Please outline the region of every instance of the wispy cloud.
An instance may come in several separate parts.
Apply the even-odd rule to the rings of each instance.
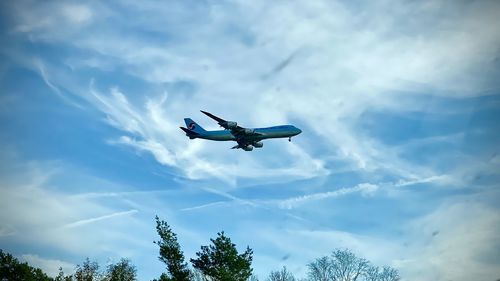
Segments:
[[[440,21],[433,19],[435,27],[454,26],[444,38],[439,31],[427,33],[428,25],[418,22],[403,26],[394,26],[396,18],[404,22],[409,16],[433,14],[439,12],[439,5],[414,4],[408,5],[396,4],[393,16],[386,16],[385,4],[373,4],[366,8],[377,12],[354,17],[352,4],[320,2],[315,4],[297,3],[287,6],[268,6],[264,15],[258,12],[265,3],[243,3],[225,8],[232,12],[219,14],[209,13],[209,5],[196,11],[200,21],[213,21],[212,25],[186,33],[167,50],[157,41],[142,40],[136,37],[119,38],[100,30],[85,30],[86,24],[77,25],[85,31],[76,36],[69,32],[57,39],[73,43],[81,50],[89,50],[124,66],[121,71],[153,85],[184,83],[192,86],[193,92],[186,94],[171,86],[168,94],[174,99],[166,101],[165,97],[156,98],[154,92],[147,93],[144,107],[139,99],[129,100],[133,95],[125,90],[111,89],[109,95],[101,93],[96,87],[91,87],[89,97],[85,85],[73,86],[71,90],[87,100],[106,115],[106,121],[127,134],[109,142],[151,153],[163,165],[179,168],[191,179],[217,178],[233,185],[241,178],[253,178],[290,176],[299,179],[328,175],[321,156],[312,157],[316,140],[303,134],[299,136],[302,159],[287,156],[289,149],[278,149],[277,154],[293,163],[283,168],[267,165],[268,159],[260,155],[258,162],[240,154],[230,156],[230,164],[221,149],[211,149],[204,143],[187,142],[176,126],[188,112],[182,105],[189,104],[191,108],[211,108],[226,114],[231,107],[231,117],[240,122],[257,121],[261,123],[286,122],[289,118],[298,119],[321,138],[320,142],[335,156],[368,173],[379,171],[405,179],[426,177],[437,172],[402,157],[401,152],[366,134],[362,134],[357,126],[364,112],[372,110],[427,112],[424,102],[390,90],[401,86],[398,81],[413,81],[445,90],[432,92],[442,95],[477,95],[489,82],[481,78],[477,69],[485,54],[495,55],[494,43],[500,41],[493,29],[484,29],[484,34],[478,35],[470,31],[472,26],[485,25],[494,18],[491,7],[496,4],[474,3],[475,10],[461,11],[464,16],[458,17],[452,13]],[[94,5],[56,6],[62,15],[75,15],[76,23],[98,21],[104,16],[122,19],[111,9]],[[299,45],[301,57],[293,71],[283,72],[273,82],[259,79],[269,68],[280,71],[296,58]],[[250,42],[267,42],[261,45],[247,44],[234,34],[221,28],[235,22],[245,23],[238,35],[246,35]],[[157,25],[165,19],[151,15],[143,18],[139,13],[137,29],[145,28],[141,23],[166,27],[163,33],[170,34],[170,25]],[[180,5],[171,19],[185,28],[193,28],[182,20],[190,18],[185,6]],[[47,79],[48,75],[44,70],[41,75],[52,89],[58,89],[63,77]],[[204,38],[215,38],[228,44],[190,44]],[[135,7],[143,11],[165,10],[161,5],[148,4],[149,8]],[[317,11],[319,16],[306,21],[300,20],[309,11]],[[53,30],[43,27],[36,36],[51,35]],[[476,22],[478,11],[484,11],[486,15]],[[37,6],[36,12],[44,14],[44,10]],[[474,35],[488,40],[474,40]],[[282,22],[274,22],[279,14]],[[283,61],[283,53],[291,54]],[[227,58],[226,53],[236,54]],[[60,22],[64,17],[53,19]],[[29,21],[21,16],[20,21]],[[250,112],[248,105],[254,104]],[[435,69],[441,69],[438,76]]]
[[[4,120],[28,120],[35,106],[29,94],[46,91],[70,104],[74,102],[83,110],[68,120],[58,119],[56,124],[74,128],[73,118],[82,118],[91,129],[92,138],[109,144],[98,152],[136,152],[138,166],[146,162],[180,185],[163,191],[135,191],[145,187],[128,185],[126,176],[111,188],[108,183],[69,179],[75,172],[62,165],[35,164],[18,173],[2,172],[0,219],[9,227],[0,229],[0,243],[12,239],[72,253],[89,254],[90,249],[104,253],[94,245],[105,245],[113,254],[139,255],[140,249],[151,249],[153,214],[165,215],[188,242],[185,251],[195,253],[194,247],[215,228],[232,230],[237,241],[251,241],[256,249],[256,268],[266,275],[287,254],[295,272],[304,274],[304,264],[335,247],[350,247],[384,263],[400,267],[409,279],[423,278],[419,273],[428,270],[427,280],[449,275],[459,280],[461,272],[448,269],[454,254],[478,266],[480,273],[497,277],[497,272],[475,257],[497,259],[465,233],[474,228],[473,234],[492,245],[496,207],[485,206],[499,196],[482,197],[472,211],[480,220],[467,216],[465,203],[458,208],[441,206],[442,196],[465,197],[497,188],[499,164],[493,126],[482,119],[496,119],[488,110],[495,110],[499,103],[484,99],[498,90],[499,1],[370,2],[361,4],[354,1],[307,1],[271,4],[267,1],[240,1],[232,3],[191,5],[184,1],[162,3],[143,1],[77,3],[18,1],[2,5],[7,30],[0,53],[7,60],[5,89],[28,94],[16,96],[23,111]],[[292,123],[304,131],[290,143],[285,140],[268,140],[263,149],[247,153],[230,149],[230,144],[187,139],[178,128],[184,116],[193,118],[210,130],[218,126],[198,113],[201,108],[248,127]],[[358,201],[360,196],[371,196],[375,203],[396,198],[395,211],[384,205],[369,223],[354,223],[351,213],[333,220],[314,215],[328,199]],[[39,140],[16,131],[17,122],[3,130],[28,157],[38,158]],[[82,171],[97,171],[107,177],[84,150],[67,156],[65,161],[79,163]],[[57,142],[48,137],[44,157],[60,157],[59,143],[72,142],[78,135],[57,134]],[[17,80],[25,68],[40,76],[35,87],[28,78]],[[32,135],[52,132],[35,122],[18,127],[37,126]],[[487,124],[488,137],[477,136],[476,123]],[[404,205],[416,196],[427,196],[426,204]],[[424,241],[423,227],[434,233],[432,242]],[[53,98],[43,99],[43,108],[52,109]],[[471,251],[453,252],[464,244],[473,245]],[[400,231],[408,220],[418,226]],[[116,243],[120,238],[123,244],[139,245],[125,249]],[[409,236],[417,245],[403,246]],[[81,238],[87,230],[100,234]],[[446,103],[460,101],[459,105],[449,109]],[[450,219],[445,229],[433,229]],[[43,166],[58,166],[58,173]],[[429,212],[440,219],[426,219]],[[106,222],[109,227],[99,228],[99,222]],[[143,267],[155,263],[142,260]],[[126,172],[116,169],[112,176]]]
[[[46,85],[63,100],[69,104],[78,108],[83,109],[83,107],[79,104],[75,102],[69,97],[64,94],[61,90],[50,81],[46,72],[45,67],[41,60],[39,59],[34,59],[34,64],[37,69],[38,69],[41,76]]]

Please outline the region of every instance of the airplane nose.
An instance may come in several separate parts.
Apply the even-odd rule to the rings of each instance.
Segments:
[[[297,135],[303,132],[302,131],[302,130],[297,128],[296,127],[297,133]]]

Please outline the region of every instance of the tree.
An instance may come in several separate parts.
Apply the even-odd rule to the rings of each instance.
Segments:
[[[224,235],[224,232],[219,232],[217,239],[211,239],[212,245],[208,246],[201,246],[201,251],[196,253],[198,259],[191,259],[192,266],[200,271],[205,275],[217,281],[245,281],[252,276],[252,271],[251,265],[253,251],[248,246],[244,254],[238,254],[235,244],[231,242],[230,238]]]
[[[271,272],[268,278],[268,281],[294,281],[296,280],[293,274],[287,270],[285,266],[283,266],[283,268],[279,271],[271,271]]]
[[[309,264],[308,265],[309,270],[308,275],[311,281],[327,281],[334,280],[333,270],[329,257],[325,256],[326,257],[319,258]]]
[[[18,261],[15,257],[8,253],[4,253],[1,249],[0,252],[0,280],[14,280],[37,281],[47,281],[52,280],[40,269],[29,266],[26,262],[22,263]]]
[[[368,270],[366,271],[365,276],[365,280],[368,281],[399,281],[400,279],[399,273],[396,269],[386,266],[384,266],[381,270],[379,267],[375,266],[370,266]]]
[[[348,249],[342,250],[336,249],[329,258],[328,256],[317,259],[309,264],[308,265],[309,270],[308,275],[311,281],[354,281],[358,280],[369,281],[399,281],[400,279],[398,271],[390,267],[386,266],[381,269],[375,266],[373,266],[365,259],[358,257]]]
[[[334,277],[339,280],[348,281],[356,281],[369,267],[369,262],[365,259],[357,257],[356,255],[349,250],[345,249],[346,250],[336,250],[332,253],[331,258],[331,264],[333,271]]]
[[[85,260],[82,265],[77,265],[75,274],[74,276],[77,281],[96,281],[101,279],[102,275],[99,271],[99,266],[97,262],[95,261],[90,261],[88,257]]]
[[[65,275],[63,271],[62,267],[59,267],[59,272],[57,276],[55,277],[54,281],[71,281],[73,280],[72,275]]]
[[[136,279],[136,267],[131,264],[130,260],[122,258],[118,263],[114,264],[110,264],[107,269],[106,278],[107,281],[135,281]]]
[[[190,272],[185,261],[184,255],[180,248],[176,234],[171,229],[167,222],[160,220],[156,215],[156,228],[157,232],[160,237],[160,241],[155,241],[153,242],[159,246],[159,259],[167,265],[168,274],[164,273],[160,276],[160,281],[167,281],[171,280],[180,281],[190,281]]]

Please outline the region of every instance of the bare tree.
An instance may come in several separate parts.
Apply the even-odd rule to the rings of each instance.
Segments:
[[[331,258],[331,265],[333,270],[334,276],[333,280],[352,281],[356,281],[369,267],[369,263],[366,259],[357,257],[356,255],[349,250],[345,249],[346,250],[336,250],[332,253]]]
[[[308,273],[308,277],[309,277],[311,281],[327,281],[334,280],[333,273],[333,271],[329,257],[325,256],[326,257],[319,258],[312,262],[308,264],[309,271]]]
[[[279,271],[272,271],[269,276],[267,280],[270,281],[294,281],[296,280],[293,274],[287,270],[285,266],[283,266],[283,268]]]
[[[399,281],[400,279],[399,272],[395,269],[388,266],[383,266],[385,267],[381,268],[375,266],[371,266],[366,270],[365,275],[365,281]]]
[[[369,266],[365,273],[365,281],[378,281],[379,279],[379,271],[380,271],[379,267],[375,266]]]
[[[386,276],[399,276],[396,270],[389,267],[379,270],[379,268],[370,266],[370,264],[366,259],[358,257],[348,249],[337,249],[329,256],[319,258],[309,264],[308,265],[308,276],[311,281],[360,281],[364,279],[364,281],[396,281],[400,279],[381,279],[382,277],[386,278]]]

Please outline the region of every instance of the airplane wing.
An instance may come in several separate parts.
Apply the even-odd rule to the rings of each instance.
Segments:
[[[232,133],[236,138],[239,144],[241,142],[243,143],[248,141],[251,139],[257,138],[263,134],[256,132],[254,131],[256,130],[240,127],[242,126],[238,126],[236,122],[230,121],[225,120],[212,114],[208,112],[204,111],[201,110],[201,112],[218,122],[219,125],[224,128],[231,131],[231,135]]]

